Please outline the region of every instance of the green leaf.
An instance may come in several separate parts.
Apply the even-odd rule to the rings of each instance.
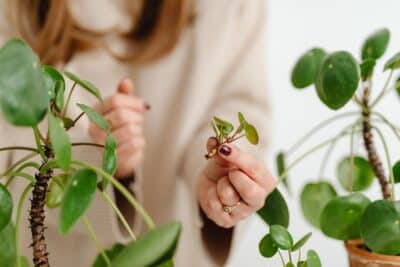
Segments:
[[[55,156],[55,158],[59,164],[61,168],[67,171],[69,168],[71,160],[71,145],[69,137],[64,127],[63,123],[60,119],[55,117],[52,113],[49,113],[49,133],[50,139]]]
[[[287,263],[286,263],[285,267],[295,267],[295,265],[293,263],[289,262]]]
[[[3,267],[15,267],[16,258],[16,254],[15,247],[16,249],[15,234],[15,228],[12,223],[11,221],[10,221],[5,228],[3,228],[0,232],[0,266]]]
[[[369,161],[360,156],[354,156],[353,161],[354,165],[352,169],[352,161],[350,156],[349,156],[342,159],[339,164],[337,170],[337,176],[342,187],[349,192],[366,190],[370,187],[374,179],[375,174],[373,170],[372,166]]]
[[[84,104],[77,104],[82,111],[87,115],[89,119],[99,127],[105,130],[105,131],[109,131],[110,129],[108,122],[104,119],[102,115],[92,108]]]
[[[107,173],[113,176],[115,172],[117,167],[117,155],[116,151],[117,143],[115,139],[112,135],[109,134],[106,139],[105,144],[103,155],[103,170]],[[107,187],[108,183],[107,179],[103,178],[102,183],[102,188],[103,190]]]
[[[2,184],[0,182],[0,231],[9,224],[9,223],[11,219],[13,207],[13,201],[10,193],[6,187]]]
[[[111,261],[123,250],[125,246],[122,244],[118,243],[114,245],[113,246],[113,247],[107,250],[105,250],[105,253]],[[96,258],[92,266],[93,267],[108,267],[108,266],[101,254],[99,253]]]
[[[299,249],[304,246],[305,243],[309,240],[312,235],[312,233],[310,232],[305,235],[293,245],[292,251],[295,251]]]
[[[67,117],[63,118],[63,124],[65,129],[69,129],[74,126],[75,122],[70,118]]]
[[[359,73],[359,67],[354,57],[349,53],[345,51],[338,51],[340,52],[335,52],[325,57],[319,70],[316,81],[316,87],[317,93],[321,101],[330,108],[336,110],[342,107],[350,100],[357,89],[360,80]]]
[[[400,75],[396,80],[395,87],[397,95],[400,97]]]
[[[360,64],[361,76],[362,80],[365,81],[372,77],[374,68],[376,63],[377,62],[373,59],[369,58],[367,59],[366,59]]]
[[[281,180],[285,186],[288,190],[289,191],[288,177],[287,175],[281,176],[285,173],[286,169],[286,163],[285,156],[284,152],[279,152],[276,157],[275,161],[278,174],[279,175]]]
[[[241,112],[238,112],[238,120],[241,125],[243,125],[247,124],[247,122],[244,116]]]
[[[259,140],[258,132],[257,132],[256,128],[252,125],[247,123],[244,127],[245,132],[247,140],[252,144],[254,145],[258,144]]]
[[[320,223],[321,229],[325,235],[340,240],[348,240],[360,238],[360,226],[361,218],[366,208],[369,204],[370,200],[360,193],[354,193],[347,196],[337,197],[331,200],[325,207],[321,214]]]
[[[90,82],[89,81],[80,79],[78,76],[70,72],[66,71],[65,74],[69,79],[73,81],[77,84],[81,86],[82,88],[86,90],[93,95],[100,101],[103,101],[102,97],[100,93],[99,89]]]
[[[219,136],[219,132],[214,122],[212,120],[211,124],[213,131],[215,135],[215,137],[218,137]]]
[[[272,257],[277,253],[278,249],[276,245],[272,239],[270,234],[268,234],[263,237],[263,238],[259,243],[259,251],[262,256],[265,257],[269,258]]]
[[[278,248],[286,250],[291,250],[293,246],[293,240],[291,235],[287,230],[286,228],[280,225],[273,225],[271,226],[270,227],[270,231],[271,239],[272,239]]]
[[[69,183],[66,189],[64,197],[61,205],[60,220],[60,232],[65,235],[75,224],[81,216],[85,213],[94,197],[97,186],[96,184],[97,178],[96,173],[89,169],[82,169],[75,172],[71,178]]]
[[[396,203],[385,200],[379,200],[370,204],[366,209],[362,217],[361,224],[361,236],[366,245],[374,252],[387,255],[396,255],[400,254],[400,207],[400,202],[397,201]]]
[[[292,71],[291,78],[292,83],[295,88],[301,89],[307,87],[315,82],[317,73],[321,63],[323,59],[326,55],[326,53],[323,49],[319,48],[313,48],[308,51],[300,57],[296,63]]]
[[[337,196],[337,194],[334,188],[331,184],[327,182],[322,181],[315,183],[309,183],[305,185],[301,193],[301,206],[303,214],[307,221],[314,226],[318,228],[320,227],[320,219],[321,213],[327,203],[331,200]]]
[[[307,262],[305,261],[300,261],[297,263],[297,267],[307,267]]]
[[[224,137],[228,136],[232,131],[233,131],[234,127],[231,123],[223,120],[219,118],[214,116],[213,119],[216,125],[216,126]]]
[[[112,267],[140,267],[157,265],[167,259],[171,258],[175,251],[181,230],[181,224],[177,222],[172,222],[150,231],[136,241],[134,241],[127,245],[112,261]]]
[[[384,28],[376,31],[369,36],[364,43],[362,47],[362,59],[364,60],[368,58],[377,59],[381,57],[385,52],[388,46],[389,41],[390,37],[390,33],[388,29]]]
[[[395,183],[400,183],[400,160],[396,162],[392,169],[393,170],[394,180]]]
[[[64,195],[64,189],[56,182],[52,179],[50,182],[49,186],[49,190],[47,191],[46,198],[46,204],[48,208],[52,209],[56,208],[60,206]],[[65,186],[64,180],[63,181],[60,176],[60,181],[62,184],[63,182]]]
[[[400,52],[399,52],[393,56],[386,62],[384,66],[384,70],[392,69],[390,70],[392,70],[400,68]]]
[[[64,103],[65,81],[62,75],[54,68],[50,66],[46,66],[41,67],[43,68],[44,76],[50,100],[53,100],[56,106],[58,111],[62,111]]]
[[[18,126],[36,126],[44,117],[48,108],[49,98],[46,88],[42,70],[38,57],[34,53],[31,48],[22,41],[18,39],[10,39],[0,50],[0,106],[5,117],[11,124]]]
[[[307,267],[322,267],[322,264],[318,255],[314,250],[309,250],[307,254]]]
[[[28,267],[30,266],[28,258],[24,256],[20,256],[21,266],[22,267]]]
[[[287,204],[285,200],[282,195],[277,188],[268,195],[266,199],[263,207],[259,210],[257,212],[264,222],[270,225],[281,225],[288,228],[289,222],[289,212]]]
[[[153,267],[174,267],[174,264],[172,259],[167,259],[167,260],[159,264],[158,264],[155,266]]]

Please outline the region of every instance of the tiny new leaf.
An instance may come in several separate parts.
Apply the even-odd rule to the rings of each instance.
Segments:
[[[103,170],[107,173],[113,176],[115,172],[117,167],[117,155],[116,150],[117,144],[115,139],[110,133],[106,138],[103,155]],[[102,184],[102,189],[106,188],[108,184],[108,180],[104,178],[103,177]]]
[[[71,145],[69,137],[64,127],[64,123],[58,118],[57,118],[50,112],[48,117],[49,119],[49,133],[50,139],[55,156],[55,158],[59,164],[62,169],[68,170],[70,165],[71,159]]]
[[[90,82],[89,81],[80,79],[78,76],[70,72],[66,71],[65,74],[69,79],[73,81],[87,91],[96,97],[99,101],[103,101],[102,97],[100,93],[99,89]]]
[[[388,46],[389,41],[390,37],[390,33],[388,29],[384,28],[376,31],[369,36],[364,43],[362,47],[362,59],[364,60],[369,58],[376,59],[380,58],[385,52]]]
[[[89,119],[99,127],[106,131],[109,131],[110,129],[108,122],[104,119],[102,115],[92,108],[84,104],[77,104],[80,109],[87,115]]]

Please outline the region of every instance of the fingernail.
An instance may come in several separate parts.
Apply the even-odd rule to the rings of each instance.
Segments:
[[[151,108],[150,103],[149,105],[146,101],[144,104],[144,106],[146,110],[150,110]]]
[[[225,145],[222,145],[219,150],[221,154],[226,155],[224,156],[229,156],[231,153],[231,148]]]

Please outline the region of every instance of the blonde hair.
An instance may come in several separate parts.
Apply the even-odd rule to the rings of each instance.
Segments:
[[[96,46],[105,46],[105,36],[116,33],[104,32],[98,32],[82,27],[73,17],[68,7],[68,0],[11,0],[9,4],[11,19],[21,37],[29,43],[45,64],[67,63],[76,52]],[[172,51],[179,40],[182,32],[191,20],[192,16],[191,0],[129,0],[136,3],[132,11],[133,28],[127,33],[118,34],[135,48],[133,53],[117,54],[108,49],[117,59],[124,61],[129,61],[140,64],[148,63],[160,58]]]

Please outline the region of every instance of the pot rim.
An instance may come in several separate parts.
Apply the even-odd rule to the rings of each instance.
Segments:
[[[358,239],[359,240],[351,240],[345,241],[345,246],[349,254],[354,254],[362,257],[367,259],[372,259],[382,261],[387,261],[396,263],[400,263],[400,256],[389,255],[385,255],[372,252],[362,249],[358,247],[360,245],[364,245],[364,242],[362,240]]]

